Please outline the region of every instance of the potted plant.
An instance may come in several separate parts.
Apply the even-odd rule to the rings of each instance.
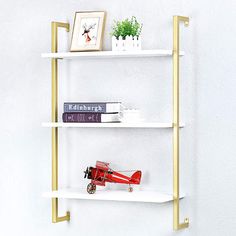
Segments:
[[[115,51],[139,50],[141,50],[141,38],[142,24],[140,24],[137,20],[135,16],[132,16],[131,19],[126,19],[122,21],[114,21],[114,24],[112,28],[112,34],[111,32],[112,38],[112,50]]]

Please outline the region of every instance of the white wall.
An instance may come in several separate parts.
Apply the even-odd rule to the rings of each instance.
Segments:
[[[220,1],[187,1],[153,0],[145,2],[140,0],[92,1],[55,0],[27,1],[1,0],[0,5],[1,12],[0,63],[1,67],[0,80],[1,131],[0,140],[0,235],[101,235],[185,235],[208,236],[236,235],[235,165],[235,140],[236,136],[235,113],[236,108],[235,83],[235,37],[236,33],[235,22],[236,5],[234,0]],[[41,58],[40,53],[50,51],[50,24],[51,20],[73,21],[74,12],[81,10],[107,10],[107,18],[104,48],[110,49],[111,45],[109,33],[113,19],[120,19],[134,15],[143,23],[143,48],[172,48],[172,15],[177,14],[190,16],[191,22],[188,28],[181,27],[181,47],[187,54],[181,61],[182,117],[188,126],[181,132],[181,176],[182,190],[187,192],[187,198],[181,202],[181,219],[190,216],[190,228],[179,232],[172,232],[172,204],[159,205],[136,203],[84,201],[60,201],[60,213],[71,210],[71,221],[57,224],[51,224],[51,201],[41,197],[42,192],[50,189],[51,154],[50,145],[50,129],[41,128],[41,122],[50,120],[50,61]],[[169,59],[157,59],[93,60],[83,62],[79,61],[60,63],[60,112],[64,100],[122,100],[128,105],[137,107],[142,109],[144,116],[162,121],[171,120],[171,63]],[[141,168],[143,172],[143,188],[154,188],[171,192],[172,184],[171,131],[157,130],[74,130],[62,130],[60,144],[60,186],[86,185],[82,171],[88,165],[94,164],[97,159],[111,162],[116,168]]]

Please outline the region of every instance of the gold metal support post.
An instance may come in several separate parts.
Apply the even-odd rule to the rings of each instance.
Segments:
[[[173,19],[173,201],[173,224],[174,230],[177,230],[189,227],[189,218],[185,218],[184,224],[179,222],[179,25],[181,21],[184,22],[185,26],[188,26],[189,22],[189,18],[181,16],[174,16]]]
[[[51,115],[52,119],[52,122],[57,122],[58,120],[58,63],[57,59],[52,59],[51,61],[52,75],[52,111]],[[52,190],[54,191],[58,190],[58,128],[56,127],[52,129]],[[56,53],[57,52],[58,44],[58,27],[62,27],[69,31],[69,24],[67,23],[53,22],[51,24],[51,34],[52,32],[51,38],[52,36],[51,49],[52,53]],[[60,217],[58,217],[58,198],[52,198],[52,222],[55,223],[63,221],[69,221],[70,219],[70,213],[68,212],[67,211],[66,216]]]

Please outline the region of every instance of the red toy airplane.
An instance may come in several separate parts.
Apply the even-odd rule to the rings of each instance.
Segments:
[[[87,167],[86,171],[84,171],[85,175],[84,174],[84,178],[91,179],[91,183],[88,184],[87,188],[87,192],[90,194],[94,194],[96,190],[96,185],[103,186],[105,186],[105,183],[108,182],[114,183],[129,184],[129,186],[128,191],[132,192],[134,190],[133,189],[130,184],[140,184],[141,176],[141,171],[135,171],[131,177],[127,176],[124,175],[109,168],[109,163],[101,162],[102,161],[97,161],[96,163],[96,167]]]

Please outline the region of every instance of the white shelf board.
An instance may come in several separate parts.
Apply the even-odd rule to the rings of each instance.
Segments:
[[[159,57],[172,56],[173,52],[172,50],[163,50],[157,49],[155,50],[150,50],[130,51],[102,51],[82,52],[68,52],[48,53],[43,53],[40,55],[44,58],[69,59],[90,58],[117,58],[122,57],[120,58],[131,57]],[[180,56],[184,56],[184,52],[180,51]]]
[[[148,191],[134,190],[133,192],[129,192],[125,190],[97,190],[95,194],[88,194],[85,188],[84,190],[78,189],[62,189],[62,190],[47,192],[43,194],[43,197],[51,198],[72,199],[93,200],[115,201],[136,202],[157,203],[164,203],[168,202],[173,201],[173,195],[164,193],[162,193],[155,191]],[[180,198],[184,198],[184,195],[181,195]]]
[[[173,124],[170,122],[165,123],[155,122],[150,122],[130,123],[86,123],[72,123],[54,122],[46,122],[42,123],[43,128],[44,127],[49,127],[68,128],[173,128]],[[181,123],[180,126],[181,128],[184,127],[184,123]]]

